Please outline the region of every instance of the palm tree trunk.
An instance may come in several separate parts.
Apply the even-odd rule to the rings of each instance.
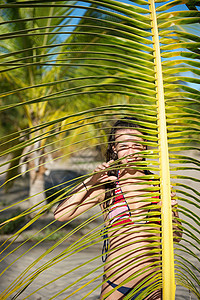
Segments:
[[[46,197],[45,194],[45,183],[44,176],[46,168],[45,167],[45,161],[44,150],[39,150],[35,149],[37,150],[32,154],[30,155],[32,156],[28,164],[29,174],[29,207],[34,207],[32,215],[35,215],[38,211],[44,204],[44,201]],[[34,147],[36,146],[35,144]]]

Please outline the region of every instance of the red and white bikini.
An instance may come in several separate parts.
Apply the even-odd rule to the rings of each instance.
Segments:
[[[114,192],[115,195],[112,203],[110,207],[109,206],[109,211],[108,216],[109,222],[111,226],[115,226],[128,223],[131,224],[131,223],[134,224],[131,219],[131,214],[129,206],[122,192],[122,190],[120,186],[118,180],[116,183],[116,188]]]
[[[108,228],[111,227],[128,224],[142,224],[151,223],[152,221],[148,219],[148,213],[146,219],[146,220],[139,221],[135,222],[132,221],[130,208],[123,194],[122,190],[120,186],[119,181],[117,181],[116,184],[116,188],[114,192],[115,197],[114,195],[113,201],[109,208],[108,217],[109,225],[104,227],[103,232],[103,236],[104,242],[102,251],[102,255],[105,255],[105,258],[101,257],[104,263],[106,261],[109,243],[108,236]],[[160,200],[151,202],[152,205],[157,204]],[[159,196],[155,196],[151,197],[154,198],[159,199]],[[160,221],[155,222],[160,225]],[[119,177],[119,171],[118,173],[118,179]],[[147,211],[150,212],[150,209]]]
[[[115,196],[114,195],[113,201],[110,207],[109,206],[109,211],[108,216],[109,222],[112,227],[115,226],[128,223],[129,224],[135,224],[142,223],[142,224],[151,222],[147,219],[146,221],[137,222],[133,222],[131,218],[131,212],[128,204],[124,196],[121,188],[119,184],[119,181],[117,181],[116,184],[116,188],[114,192]],[[151,204],[156,204],[160,201],[153,201],[155,202],[151,202]],[[159,196],[155,196],[151,198],[155,198],[159,199]]]

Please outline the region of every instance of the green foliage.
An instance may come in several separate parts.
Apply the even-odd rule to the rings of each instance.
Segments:
[[[55,233],[53,228],[47,228],[44,232],[38,235],[33,237],[34,238],[31,238],[32,241],[37,242],[43,240],[45,237],[45,241],[57,241],[65,237],[66,233],[66,232],[61,230],[56,232]]]
[[[12,234],[16,232],[25,224],[26,218],[23,216],[19,217],[15,219],[15,217],[16,217],[22,213],[23,212],[19,209],[16,209],[16,211],[12,213],[9,217],[5,218],[0,218],[0,224],[6,223],[3,225],[1,225],[0,230],[0,235],[7,234]],[[14,220],[10,220],[8,223],[7,220],[14,218]]]
[[[148,148],[142,154],[146,160],[137,166],[142,170],[149,170],[153,173],[147,177],[162,187],[168,184],[162,180],[163,161],[159,160],[164,147],[161,144],[161,128],[166,125],[165,137],[169,147],[169,163],[171,183],[176,190],[179,201],[178,208],[183,231],[183,237],[180,243],[175,242],[175,275],[177,284],[185,287],[198,297],[198,282],[199,270],[195,267],[197,263],[198,236],[199,194],[197,187],[199,183],[199,92],[199,38],[196,31],[199,27],[199,18],[198,1],[185,1],[187,7],[179,1],[156,1],[156,23],[153,19],[152,1],[138,0],[129,2],[109,0],[103,1],[88,0],[83,2],[73,1],[0,1],[1,14],[0,19],[1,32],[0,37],[0,87],[1,157],[7,157],[7,161],[2,166],[8,165],[6,182],[2,185],[7,188],[19,172],[28,173],[35,171],[32,182],[32,186],[40,174],[44,184],[44,174],[48,159],[55,163],[57,159],[70,168],[76,168],[84,174],[87,169],[88,175],[77,178],[77,185],[93,172],[92,158],[102,158],[107,144],[107,135],[114,121],[124,116],[137,117],[139,125],[143,126],[142,133]],[[54,230],[52,211],[59,202],[72,192],[74,178],[65,178],[53,184],[59,193],[55,194],[51,203],[42,198],[32,207],[27,205],[22,214],[33,217],[23,224],[25,217],[11,221],[2,230],[12,225],[13,238],[17,238],[30,226],[43,219],[45,212],[49,210],[52,218],[48,225],[42,226],[33,236],[29,236],[19,248],[33,240],[39,245],[46,240],[56,240],[55,244],[48,249],[29,266],[22,273],[1,295],[2,299],[12,298],[28,297],[33,293],[28,290],[30,284],[43,272],[65,258],[73,259],[73,255],[100,242],[101,230],[104,224],[101,211],[89,211],[79,217],[82,221],[72,228],[69,221],[61,226],[60,231]],[[52,298],[65,297],[62,293],[68,292],[67,297],[72,297],[90,283],[89,279],[70,293],[70,284],[51,295]],[[46,262],[42,259],[73,237],[75,242],[66,246],[65,250]],[[45,190],[37,188],[29,197],[11,205],[17,208],[21,201],[27,203],[37,195],[41,196]],[[80,277],[87,280],[88,273],[93,275],[92,282],[96,279],[95,272],[103,267],[99,266],[85,273]],[[80,298],[85,299],[102,284],[98,282]],[[162,276],[159,272],[154,274],[161,288]],[[87,229],[87,234],[77,238],[77,231]],[[162,110],[159,105],[161,89],[164,93]],[[158,26],[159,44],[156,40],[155,22]],[[73,276],[73,268],[62,272]],[[158,254],[149,249],[149,256],[153,257]],[[62,227],[71,228],[63,235]],[[158,249],[159,242],[154,237],[153,241]],[[11,207],[1,207],[2,213]],[[7,239],[8,249],[13,242]],[[80,282],[74,279],[72,286]],[[156,196],[160,195],[160,191],[154,191]],[[161,192],[161,201],[166,196]],[[156,58],[159,51],[162,58]],[[51,188],[46,194],[51,195]],[[159,74],[158,65],[162,68]],[[39,260],[40,266],[35,267]],[[167,118],[161,118],[161,113]],[[161,257],[158,262],[163,263]],[[14,252],[19,250],[16,246]]]

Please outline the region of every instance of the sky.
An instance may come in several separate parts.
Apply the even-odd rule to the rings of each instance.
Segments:
[[[188,9],[186,5],[178,5],[176,6],[171,8],[167,11],[175,11],[179,10],[181,11],[185,10],[188,11]],[[85,9],[77,8],[72,14],[72,16],[80,16],[80,17],[85,13]],[[74,30],[76,25],[78,24],[79,20],[78,18],[74,18],[71,22],[72,26],[73,24],[74,26],[68,28],[68,29],[70,32]],[[189,30],[194,34],[199,35],[200,31],[200,25],[197,27],[196,25],[196,29],[194,26],[187,30]],[[90,5],[89,3],[85,1],[78,1],[77,5],[85,7],[91,6]],[[126,3],[126,4],[137,5],[133,2],[135,1],[125,0],[116,0],[114,1]],[[191,83],[190,86],[196,89],[199,89],[199,86],[196,84]],[[187,73],[183,74],[190,77],[194,75],[193,74]],[[169,1],[164,2],[166,3],[168,3],[172,2],[171,0]],[[162,5],[165,3],[160,3],[157,5]],[[66,39],[66,35],[62,37]],[[200,7],[198,7],[198,11],[200,8]],[[65,28],[62,30],[66,30]],[[148,4],[147,7],[148,9]],[[137,6],[139,6],[138,4]],[[70,36],[70,33],[69,34]],[[177,57],[176,58],[177,60]]]

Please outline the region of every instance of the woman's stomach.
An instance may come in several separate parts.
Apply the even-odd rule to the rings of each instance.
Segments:
[[[153,226],[153,224],[129,224],[115,226],[108,229],[108,233],[110,246],[109,251],[104,269],[106,277],[117,284],[127,281],[123,285],[129,287],[133,287],[142,280],[155,279],[157,276],[160,277],[161,267],[160,269],[161,262],[160,231],[158,225]]]

